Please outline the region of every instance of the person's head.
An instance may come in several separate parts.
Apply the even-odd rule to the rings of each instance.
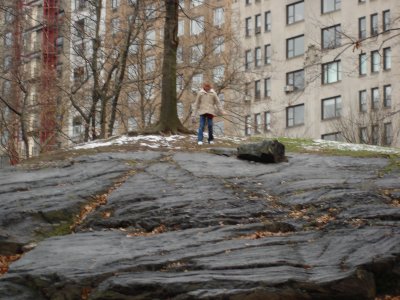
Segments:
[[[203,85],[203,89],[207,92],[209,92],[212,87],[210,83],[204,83]]]

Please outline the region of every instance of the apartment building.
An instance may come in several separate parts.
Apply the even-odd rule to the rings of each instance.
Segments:
[[[270,137],[281,136],[313,138],[331,140],[342,140],[360,143],[400,146],[400,90],[398,86],[400,61],[398,56],[400,39],[392,28],[399,28],[400,4],[397,0],[284,0],[238,0],[232,5],[240,20],[237,30],[240,34],[243,54],[243,63],[246,74],[245,91],[243,97],[246,125],[243,134],[247,135],[262,134]]]

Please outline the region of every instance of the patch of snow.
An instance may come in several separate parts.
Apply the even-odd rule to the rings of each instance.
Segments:
[[[314,145],[308,146],[304,146],[305,149],[315,150],[323,148],[337,149],[339,150],[362,151],[368,151],[381,153],[396,154],[400,154],[400,149],[396,148],[378,146],[374,145],[360,144],[356,144],[334,141],[330,141],[319,139],[315,139],[317,140],[313,140]]]

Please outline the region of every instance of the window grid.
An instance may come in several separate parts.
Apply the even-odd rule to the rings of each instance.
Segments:
[[[321,0],[322,6],[321,4],[321,9],[323,14],[333,12],[341,9],[341,0]]]
[[[326,28],[322,29],[322,43],[323,49],[331,49],[339,47],[341,44],[341,25],[339,24]]]
[[[386,10],[382,12],[383,17],[382,15],[383,22],[383,31],[387,31],[391,29],[390,11],[391,10]]]
[[[365,39],[367,36],[366,19],[366,17],[360,17],[358,22],[359,28],[358,35],[359,39]]]
[[[328,63],[322,65],[322,82],[323,84],[327,84],[337,82],[341,80],[341,62],[339,61],[336,61]]]
[[[300,35],[292,38],[287,39],[287,43],[286,41],[287,47],[287,58],[290,58],[302,55],[304,54],[304,35]]]
[[[360,91],[359,92],[359,108],[360,112],[367,112],[367,92],[366,90],[362,90]]]
[[[304,20],[304,1],[299,1],[299,2],[288,5],[287,6],[287,24],[291,24]]]
[[[379,108],[379,99],[380,101],[379,88],[377,87],[371,89],[371,108],[375,110]]]
[[[374,73],[379,72],[380,70],[380,55],[378,50],[376,50],[371,52],[371,72]]]
[[[287,107],[286,111],[287,115],[287,127],[291,127],[304,124],[304,104],[299,105]]]
[[[389,47],[383,49],[383,66],[384,70],[390,70],[391,68],[391,48]]]
[[[271,31],[271,13],[272,12],[269,11],[265,12],[264,17],[264,30],[267,32]]]
[[[265,78],[264,81],[264,97],[271,97],[271,79],[269,78]]]
[[[378,34],[378,15],[377,13],[370,15],[370,26],[371,36],[374,36]]]
[[[341,96],[337,96],[335,97],[324,99],[322,101],[322,119],[324,120],[328,119],[337,118],[341,116],[342,104]]]
[[[304,69],[300,70],[297,70],[286,74],[286,84],[290,86],[293,86],[294,90],[300,90],[304,89],[305,85]]]
[[[384,107],[386,108],[391,107],[392,103],[391,98],[391,91],[392,93],[391,85],[386,85],[383,87],[384,95]]]
[[[264,115],[264,131],[266,132],[271,130],[271,116],[270,112],[265,112]]]
[[[367,57],[366,53],[363,53],[359,55],[359,75],[366,75],[367,73]]]
[[[271,64],[271,46],[272,45],[268,44],[264,46],[264,64],[266,65]]]

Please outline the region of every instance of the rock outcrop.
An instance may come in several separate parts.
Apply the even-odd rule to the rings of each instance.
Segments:
[[[237,149],[237,158],[258,162],[267,163],[276,163],[286,161],[287,159],[285,156],[285,146],[277,140],[264,140],[257,143],[252,143],[244,144],[240,145]]]
[[[286,164],[262,164],[207,153],[163,152],[148,152],[136,153],[108,153],[77,158],[69,162],[58,162],[49,167],[37,170],[8,169],[0,175],[0,256],[21,251],[24,245],[34,241],[39,245],[10,265],[9,272],[0,277],[0,299],[32,300],[57,299],[320,299],[373,299],[377,293],[399,293],[400,235],[399,172],[382,173],[389,161],[381,158],[368,159],[297,154],[290,157]],[[71,227],[77,215],[97,195],[102,195],[107,199],[102,205]],[[55,230],[61,224],[74,229],[74,233],[65,231],[57,237]]]

